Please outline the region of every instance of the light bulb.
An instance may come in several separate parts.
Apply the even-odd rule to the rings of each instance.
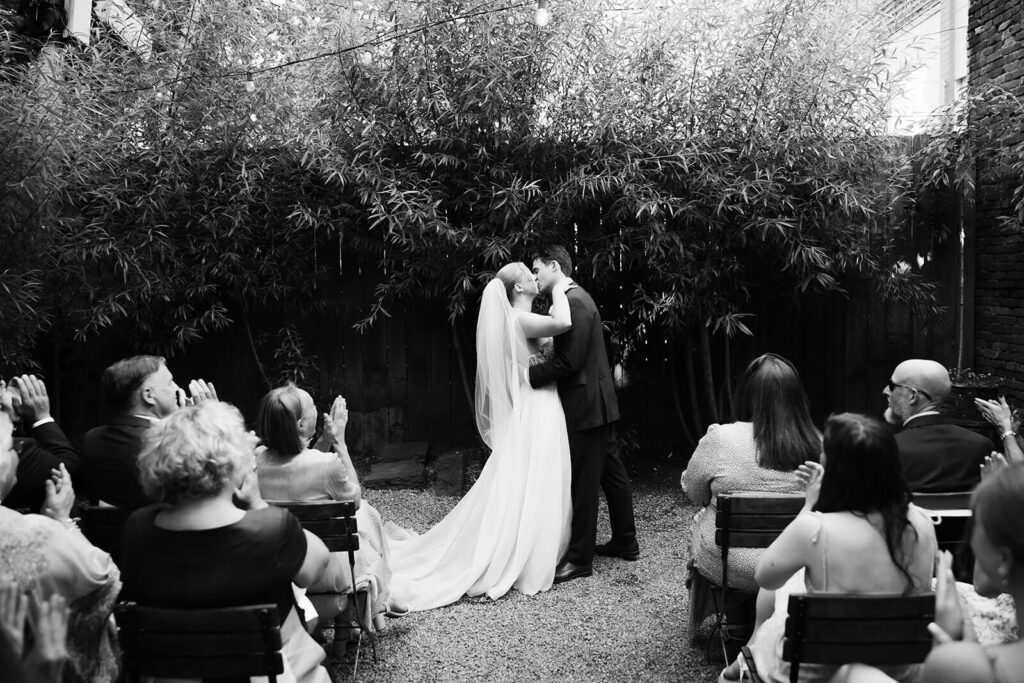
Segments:
[[[248,74],[246,82],[245,80],[244,88],[246,92],[250,93],[254,92],[256,88],[253,78],[251,74]]]
[[[542,28],[547,26],[550,21],[550,14],[548,8],[547,9],[548,0],[538,0],[538,6],[535,15],[535,22],[537,26]]]
[[[363,51],[358,54],[358,60],[361,65],[367,67],[372,64],[372,53],[369,51]]]

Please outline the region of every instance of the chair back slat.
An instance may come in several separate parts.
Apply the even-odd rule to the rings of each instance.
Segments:
[[[896,619],[889,620],[856,620],[852,621],[809,619],[804,622],[803,642],[836,643],[852,642],[865,643],[879,643],[892,642],[910,639],[922,642],[931,642],[931,635],[925,630],[916,630],[920,623],[920,618]],[[786,636],[795,637],[794,630],[788,622]]]
[[[964,492],[942,493],[913,493],[913,503],[919,507],[931,511],[970,510],[971,492],[967,491]]]
[[[116,563],[120,560],[121,538],[122,529],[126,520],[132,511],[115,507],[104,507],[88,505],[82,508],[80,515],[80,527],[83,534],[91,544],[110,554]]]
[[[160,657],[149,657],[142,660],[132,675],[146,677],[197,679],[236,678],[258,676],[270,676],[283,673],[283,662],[281,653],[265,654],[258,653],[225,657],[210,657],[184,658],[170,653]]]
[[[931,636],[926,627],[934,618],[935,595],[931,594],[908,596],[897,594],[873,595],[790,595],[782,658],[790,663],[790,681],[798,681],[800,665],[809,663],[836,665],[858,662],[876,666],[921,663],[931,649]]]
[[[175,609],[144,607],[133,603],[121,603],[115,611],[126,672],[132,681],[145,676],[177,678],[211,678],[241,676],[274,676],[283,672],[282,645],[279,614],[276,605],[270,604],[214,609]]]
[[[732,514],[727,519],[726,514],[720,511],[716,512],[716,526],[729,526],[732,530],[743,531],[772,531],[778,535],[794,518],[795,514]]]
[[[910,664],[922,663],[932,648],[931,640],[925,642],[915,641],[861,644],[847,643],[803,643],[800,647],[800,662],[805,663],[835,665],[839,666],[855,662],[875,666]],[[783,660],[792,661],[794,657],[792,642],[787,641],[783,647]]]
[[[715,538],[716,544],[722,548],[747,548],[767,548],[780,534],[781,530],[727,531],[722,529],[716,529]]]
[[[796,609],[805,619],[826,620],[882,620],[930,618],[934,613],[934,593],[908,596],[896,593],[891,594],[849,595],[830,595],[826,594],[810,595],[791,595],[789,599],[789,615],[797,614]]]
[[[766,494],[747,492],[733,492],[735,493],[719,494],[717,498],[717,507],[719,511],[724,509],[734,515],[785,515],[794,516],[798,514],[803,507],[805,499],[803,495],[797,494]]]

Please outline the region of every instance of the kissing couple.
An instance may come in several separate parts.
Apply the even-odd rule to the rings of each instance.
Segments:
[[[598,309],[590,295],[571,279],[573,264],[565,247],[553,246],[536,252],[532,270],[518,261],[502,267],[483,291],[476,333],[477,365],[475,399],[476,424],[484,442],[492,451],[476,483],[443,520],[422,535],[391,533],[392,592],[419,612],[458,601],[464,595],[500,598],[512,587],[529,596],[550,589],[552,584],[591,575],[593,554],[635,560],[639,557],[630,484],[616,444],[613,426],[619,415]],[[612,537],[606,544],[595,546],[600,487],[608,500]],[[548,316],[531,312],[534,299],[542,292],[550,295],[552,303]]]

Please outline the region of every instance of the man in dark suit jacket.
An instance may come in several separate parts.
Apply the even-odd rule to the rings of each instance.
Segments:
[[[152,423],[169,415],[185,404],[210,398],[216,400],[215,388],[201,380],[195,380],[188,385],[193,398],[189,399],[175,382],[173,376],[162,357],[141,355],[121,360],[105,369],[102,380],[102,391],[104,399],[113,416],[108,424],[89,430],[85,437],[83,457],[83,494],[93,501],[101,501],[121,508],[134,509],[151,503],[139,484],[137,460],[142,449],[144,436]]]
[[[15,437],[14,443],[19,459],[15,485],[3,500],[3,505],[15,509],[28,509],[38,514],[45,500],[45,482],[50,479],[53,472],[63,464],[74,483],[79,473],[80,461],[78,453],[50,414],[50,403],[45,384],[32,374],[13,378],[9,387],[0,382],[0,390],[5,411],[20,420],[25,437]]]
[[[555,337],[553,356],[549,362],[529,367],[529,380],[534,389],[556,381],[567,424],[572,472],[571,488],[573,513],[569,547],[555,574],[555,583],[592,574],[592,558],[595,553],[634,561],[639,556],[630,483],[619,454],[612,423],[619,419],[618,406],[604,342],[601,318],[594,301],[586,291],[574,284],[565,292],[569,301],[572,326],[568,332]],[[540,252],[533,261],[533,270],[541,290],[548,293],[554,284],[569,277],[572,271],[571,259],[564,247],[554,246]],[[602,487],[608,502],[612,534],[610,542],[595,547],[599,492]]]
[[[960,426],[951,424],[937,409],[950,393],[951,385],[947,369],[939,363],[930,360],[910,359],[898,365],[884,391],[888,404],[885,416],[890,423],[902,426],[902,430],[896,435],[904,476],[911,491],[925,493],[970,491],[980,481],[980,467],[994,447],[990,439]]]

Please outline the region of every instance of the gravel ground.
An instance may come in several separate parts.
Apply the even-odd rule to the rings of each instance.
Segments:
[[[678,488],[678,472],[662,470],[633,483],[641,558],[638,562],[595,557],[594,576],[557,585],[551,591],[527,598],[514,590],[498,601],[465,598],[454,605],[389,621],[377,641],[378,662],[365,647],[356,676],[361,681],[538,681],[669,681],[698,682],[715,680],[721,664],[705,665],[703,651],[686,643],[687,593],[684,585],[688,526],[694,511]],[[422,532],[442,518],[458,499],[435,496],[432,492],[373,490],[365,493],[385,519]],[[602,501],[598,534],[599,542],[609,537],[606,509]],[[339,681],[352,674],[351,655],[339,667]]]

